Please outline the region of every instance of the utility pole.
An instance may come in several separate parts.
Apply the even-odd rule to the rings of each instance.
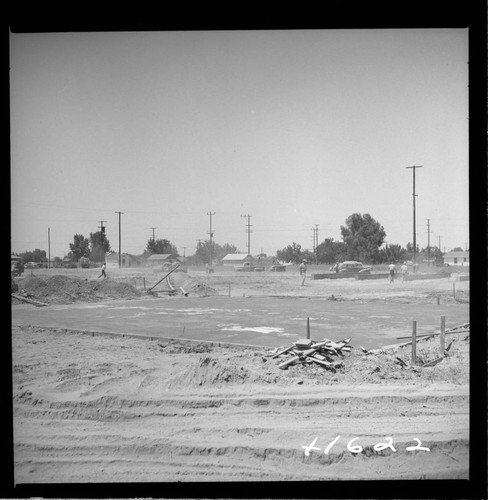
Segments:
[[[212,253],[212,242],[213,234],[214,234],[212,230],[212,216],[215,215],[215,212],[207,212],[207,216],[208,214],[210,218],[210,229],[208,234],[210,235],[210,247],[209,251],[210,255],[210,266],[211,268],[213,264]]]
[[[152,238],[154,244],[155,241],[155,234],[154,232],[156,228],[157,230],[157,227],[153,227],[149,228],[152,230]]]
[[[428,242],[427,250],[428,256],[428,266],[430,266],[430,232],[431,234],[430,227],[430,219],[427,219],[427,224]]]
[[[422,168],[422,166],[408,166],[407,169],[412,169],[413,173],[413,195],[412,193],[413,199],[413,262],[415,267],[416,261],[417,250],[416,239],[416,203],[415,199],[417,195],[415,193],[415,169],[420,168]]]
[[[316,250],[315,246],[316,240],[316,228],[314,227],[311,228],[313,232],[313,251],[314,255],[316,254]]]
[[[48,269],[50,269],[50,237],[50,229],[48,226]]]
[[[242,218],[246,218],[248,219],[247,228],[248,239],[247,250],[249,255],[251,254],[250,245],[250,240],[251,226],[250,221],[251,215],[247,214],[248,215],[243,215],[239,216]]]
[[[318,235],[318,224],[315,224],[315,235],[316,241],[314,246],[315,248],[315,262],[317,266],[318,264],[318,240],[319,242]]]
[[[120,269],[121,265],[121,214],[123,214],[123,212],[118,211],[114,211],[119,215],[119,258],[118,266]]]

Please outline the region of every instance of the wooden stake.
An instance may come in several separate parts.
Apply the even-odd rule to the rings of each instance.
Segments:
[[[445,321],[446,317],[445,316],[441,316],[440,336],[440,350],[441,356],[444,356],[445,346]]]
[[[412,365],[415,365],[416,363],[416,329],[417,323],[418,322],[414,321],[412,323]]]
[[[310,339],[310,324],[309,317],[307,317],[307,339]]]

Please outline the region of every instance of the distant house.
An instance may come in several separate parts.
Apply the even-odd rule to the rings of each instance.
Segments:
[[[147,262],[150,267],[156,267],[163,266],[166,264],[173,264],[181,261],[174,255],[172,254],[153,254],[147,258]]]
[[[107,252],[105,256],[105,260],[107,268],[119,268],[119,252]],[[139,264],[138,263],[134,256],[127,253],[121,253],[121,267],[133,267]]]
[[[237,253],[233,254],[227,254],[222,260],[222,264],[225,266],[229,266],[242,265],[246,262],[248,262],[253,263],[254,261],[253,257],[249,254],[243,253]]]
[[[469,266],[469,251],[452,251],[447,253],[443,255],[444,260],[444,264],[452,265],[465,266]]]

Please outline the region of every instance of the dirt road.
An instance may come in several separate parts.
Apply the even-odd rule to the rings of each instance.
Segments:
[[[467,357],[469,345],[461,340],[454,344],[452,360],[421,371],[403,369],[385,357],[351,356],[344,372],[332,373],[319,368],[297,367],[284,371],[259,351],[211,347],[203,344],[192,345],[106,336],[95,337],[61,330],[24,327],[13,329],[13,360],[15,479],[17,483],[100,482],[295,480],[432,478],[468,478],[469,379]],[[444,381],[450,370],[455,373],[456,385]],[[406,450],[417,444],[430,450]],[[387,446],[381,452],[373,448],[382,443]],[[316,446],[307,457],[305,447]],[[336,442],[325,452],[325,448],[337,438]]]

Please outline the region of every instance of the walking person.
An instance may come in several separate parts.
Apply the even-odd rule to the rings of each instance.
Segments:
[[[106,266],[105,262],[104,262],[101,268],[101,273],[99,277],[98,275],[98,279],[103,276],[104,278],[108,278],[107,277],[105,272]]]
[[[301,279],[301,286],[304,286],[306,277],[306,273],[307,269],[306,264],[306,260],[303,260],[299,267],[299,271]]]
[[[402,282],[405,282],[407,273],[408,273],[408,267],[406,262],[405,261],[401,267],[402,278]]]
[[[391,283],[394,282],[394,276],[396,272],[396,267],[394,263],[392,262],[389,266],[389,280]]]

